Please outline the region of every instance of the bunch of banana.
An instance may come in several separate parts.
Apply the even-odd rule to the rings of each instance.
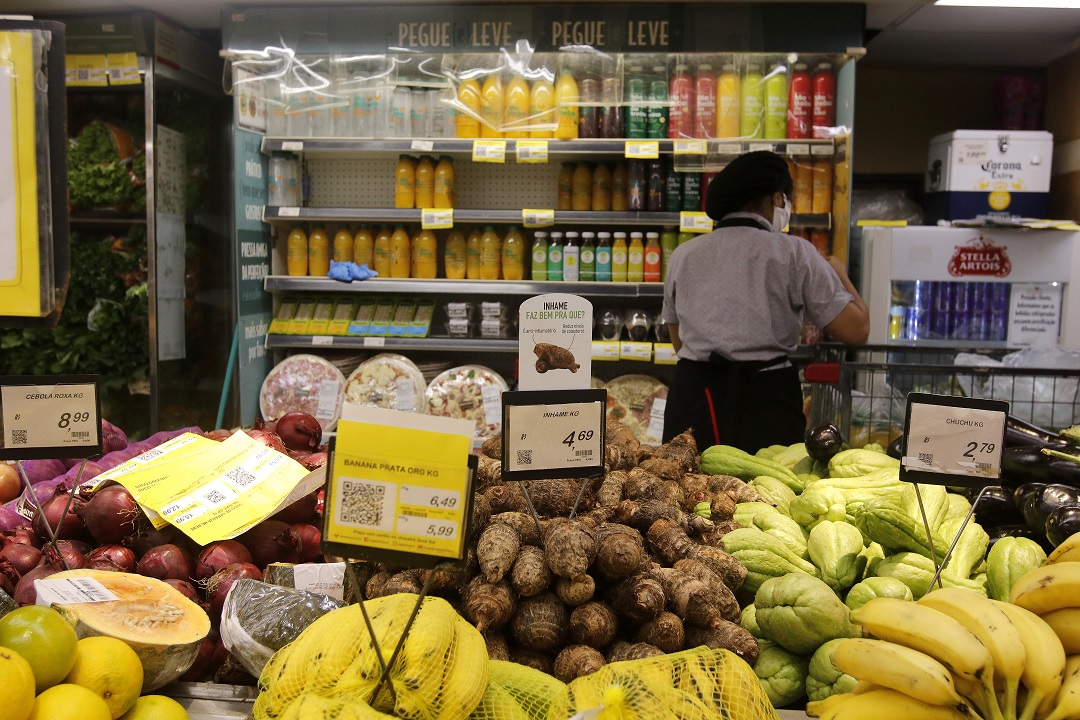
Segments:
[[[1037,614],[1054,630],[1068,654],[1080,654],[1080,532],[1069,537],[1052,552],[1042,566],[1030,571],[1019,578],[1010,592],[1010,602]]]
[[[878,597],[852,613],[852,618],[873,638],[849,638],[838,643],[832,658],[838,669],[860,680],[853,691],[808,704],[807,714],[829,720],[852,718],[943,720],[1080,720],[1080,655],[1068,658],[1052,628],[1035,614],[1017,605],[995,601],[964,588],[946,588],[932,591],[917,602]],[[1080,587],[1074,586],[1074,598]]]

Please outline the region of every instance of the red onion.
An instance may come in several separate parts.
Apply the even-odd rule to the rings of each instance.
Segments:
[[[189,557],[179,546],[167,544],[148,550],[137,563],[136,570],[138,574],[162,580],[169,578],[187,580],[192,576],[193,568]]]
[[[10,596],[14,596],[14,589],[17,582],[13,583],[10,578],[6,575],[2,566],[0,566],[0,591],[2,591]]]
[[[289,450],[288,454],[290,458],[302,464],[311,454],[311,452],[306,450]]]
[[[103,448],[103,452],[106,453],[125,449],[128,445],[128,439],[123,430],[106,420],[101,419],[101,429]]]
[[[80,515],[88,531],[100,544],[113,544],[121,542],[126,538],[136,534],[142,513],[130,492],[121,485],[110,485],[95,492],[88,503],[81,507]]]
[[[66,469],[62,461],[54,459],[39,459],[37,460],[27,460],[21,462],[22,470],[25,474],[28,481],[34,485],[44,481],[51,480],[65,474]]]
[[[265,421],[260,418],[256,418],[253,425],[253,429],[261,430],[265,430],[269,432],[276,433],[276,426],[277,424],[276,420]]]
[[[272,519],[279,520],[288,524],[301,523],[305,523],[311,520],[315,514],[315,509],[317,502],[317,490],[303,497],[275,514]]]
[[[217,430],[208,431],[202,434],[205,437],[220,442],[228,439],[233,434],[232,431],[224,429],[215,429]]]
[[[227,566],[234,563],[249,563],[253,560],[251,554],[243,544],[234,540],[225,540],[209,544],[199,555],[195,567],[195,580],[205,580]]]
[[[139,558],[153,548],[163,545],[172,543],[180,535],[180,531],[173,526],[168,525],[159,530],[152,527],[141,531],[136,535],[124,539],[123,544],[132,549]]]
[[[20,577],[38,565],[42,557],[42,552],[31,545],[11,542],[4,544],[0,551],[0,561],[8,561]]]
[[[262,572],[255,566],[250,563],[235,563],[227,566],[206,581],[206,590],[213,617],[219,617],[227,594],[233,583],[242,578],[248,578],[256,580],[262,580]]]
[[[253,429],[244,431],[253,439],[283,454],[287,454],[287,450],[279,437],[272,432],[259,429]]]
[[[58,542],[56,546],[49,544],[44,547],[43,554],[46,564],[55,565],[63,569],[73,570],[87,567],[87,561],[84,553],[80,552],[78,548],[66,543]]]
[[[302,548],[302,560],[305,562],[319,562],[322,556],[321,545],[321,529],[311,524],[298,523],[291,526],[301,538]]]
[[[259,568],[264,568],[271,563],[277,562],[296,563],[301,561],[303,548],[299,535],[287,524],[278,520],[266,520],[244,533],[239,539],[252,554],[252,563]]]
[[[63,551],[71,551],[85,556],[93,549],[89,543],[78,540],[57,540],[57,546]]]
[[[211,678],[217,667],[213,663],[215,652],[220,641],[215,631],[211,631],[203,640],[193,663],[189,668],[179,679],[184,682],[204,682]]]
[[[277,419],[275,432],[280,437],[287,448],[295,450],[303,450],[314,451],[322,441],[322,428],[318,420],[309,414],[293,410]]]
[[[36,590],[34,586],[34,581],[38,579],[42,579],[63,570],[62,566],[50,564],[45,564],[32,569],[21,577],[14,589],[13,599],[20,605],[32,605],[36,603]]]
[[[303,463],[308,470],[311,471],[315,470],[325,465],[328,459],[328,456],[326,452],[317,452],[311,454]]]
[[[120,572],[121,570],[117,565],[106,557],[101,557],[91,560],[87,560],[86,568],[99,571]]]
[[[0,532],[9,532],[14,530],[18,527],[26,525],[29,522],[17,512],[13,504],[0,506]]]
[[[35,533],[44,541],[51,538],[45,524],[52,528],[58,539],[69,539],[81,537],[86,527],[78,514],[79,508],[83,501],[77,497],[71,499],[69,508],[69,495],[65,493],[57,493],[47,501],[43,503],[41,511],[35,511],[31,526]]]
[[[163,581],[177,590],[186,597],[197,604],[201,601],[194,586],[188,581],[172,578],[168,578]]]
[[[87,554],[87,561],[93,566],[98,559],[106,560],[114,565],[119,571],[131,573],[135,572],[137,562],[135,554],[132,550],[121,545],[113,544],[98,547]]]
[[[24,525],[15,528],[14,530],[8,532],[0,533],[0,541],[18,543],[31,545],[40,549],[41,542],[29,527]]]

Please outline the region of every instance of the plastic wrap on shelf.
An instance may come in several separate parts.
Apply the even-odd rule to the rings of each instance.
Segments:
[[[629,374],[614,378],[607,383],[606,388],[608,392],[608,417],[619,421],[628,426],[640,440],[658,441],[662,438],[662,408],[666,401],[668,388],[663,382],[651,376],[640,374]],[[657,406],[657,401],[663,401],[663,405]]]
[[[331,363],[319,356],[308,354],[298,354],[287,358],[273,368],[263,382],[260,393],[260,409],[264,419],[275,419],[291,411],[303,411],[317,418],[324,431],[333,431],[339,417],[345,380],[341,371]]]
[[[495,371],[479,365],[463,365],[443,372],[428,385],[426,393],[428,413],[435,415],[473,420],[476,424],[476,437],[487,438],[497,433],[501,427],[502,412],[501,405],[501,393],[510,389],[505,380]]]
[[[362,362],[350,375],[345,385],[345,402],[409,412],[425,412],[424,399],[427,386],[422,373],[412,361],[402,355],[387,353],[382,353]]]

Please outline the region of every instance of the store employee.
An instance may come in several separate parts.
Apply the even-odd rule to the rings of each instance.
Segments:
[[[802,440],[806,426],[798,372],[787,357],[798,345],[804,318],[843,344],[865,344],[869,331],[868,311],[838,259],[823,257],[809,241],[781,232],[788,223],[793,182],[784,159],[766,150],[739,156],[714,177],[707,190],[706,211],[718,223],[715,230],[678,247],[672,255],[666,276],[662,315],[679,358],[667,400],[664,422],[664,441],[691,427],[700,450],[716,444],[733,445],[751,453],[773,444],[791,444]]]

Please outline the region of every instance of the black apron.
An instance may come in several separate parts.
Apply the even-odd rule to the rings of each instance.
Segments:
[[[691,429],[700,450],[719,444],[730,445],[751,453],[773,444],[788,445],[803,440],[806,424],[802,403],[802,391],[797,370],[784,355],[762,361],[731,361],[714,351],[709,361],[679,360],[665,406],[663,440],[668,441],[684,430]],[[762,224],[748,218],[729,218],[718,223],[718,227],[750,227],[762,229]]]

